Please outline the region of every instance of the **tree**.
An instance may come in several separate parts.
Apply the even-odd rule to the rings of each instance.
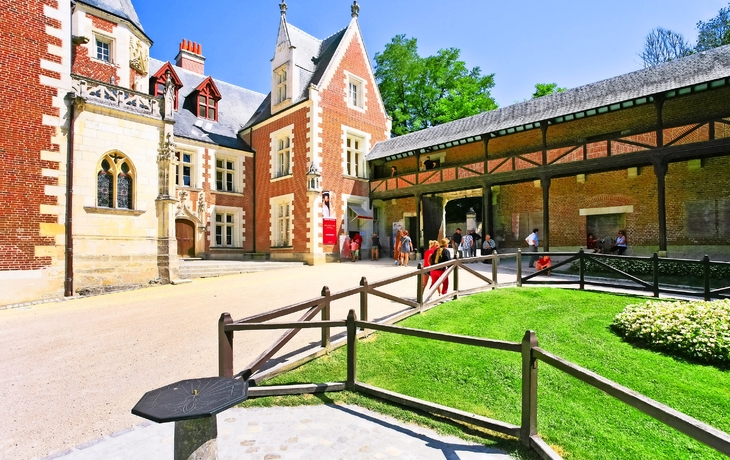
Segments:
[[[557,83],[537,83],[535,86],[535,91],[532,96],[533,99],[548,95],[557,93],[564,92],[567,88],[557,86]]]
[[[693,53],[693,49],[681,34],[659,27],[654,29],[647,35],[644,50],[639,56],[642,58],[645,68],[654,66],[662,63],[671,61],[689,55]]]
[[[375,55],[375,75],[387,112],[393,119],[392,133],[397,136],[498,108],[489,91],[494,85],[494,74],[482,75],[479,66],[469,70],[464,61],[459,60],[461,50],[454,48],[440,49],[435,56],[421,57],[418,53],[416,38],[407,39],[404,35],[397,35],[386,46],[384,51]]]
[[[730,3],[727,7],[719,10],[718,15],[711,19],[707,22],[699,21],[696,26],[698,33],[697,43],[695,50],[699,52],[707,50],[724,45],[730,44]]]

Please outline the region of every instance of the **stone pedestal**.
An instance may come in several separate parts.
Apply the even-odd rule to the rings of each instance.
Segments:
[[[217,418],[214,414],[213,416],[175,422],[174,445],[174,460],[218,460],[217,443]]]

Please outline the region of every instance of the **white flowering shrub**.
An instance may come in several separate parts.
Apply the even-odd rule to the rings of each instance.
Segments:
[[[648,301],[644,304],[629,305],[614,318],[613,329],[629,341],[638,341],[650,347],[693,359],[706,362],[725,365],[730,363],[730,299],[713,301]]]

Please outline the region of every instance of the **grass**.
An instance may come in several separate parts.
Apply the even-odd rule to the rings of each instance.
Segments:
[[[402,322],[402,326],[519,342],[527,329],[534,330],[542,348],[724,431],[730,431],[730,373],[716,367],[684,361],[625,343],[609,329],[614,317],[629,304],[644,302],[644,298],[548,288],[523,288],[498,290],[448,303]],[[520,424],[521,368],[519,354],[444,343],[378,332],[358,345],[358,380],[390,390],[516,424]],[[726,457],[591,387],[542,363],[539,369],[538,429],[541,437],[567,459],[720,459]],[[320,397],[269,398],[251,401],[250,405],[320,403],[326,401],[355,403],[404,419],[430,426],[442,432],[459,435],[460,426],[403,410],[385,403],[349,393],[337,393]],[[266,383],[273,384],[336,381],[345,380],[345,352],[343,348]],[[518,447],[502,438],[467,429],[467,437],[482,436],[481,442],[503,448],[518,457],[530,457]]]

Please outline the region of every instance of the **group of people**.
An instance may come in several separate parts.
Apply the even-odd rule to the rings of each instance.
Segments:
[[[407,267],[410,260],[410,254],[413,250],[413,243],[407,230],[399,229],[396,234],[394,245],[394,257],[396,266],[401,265],[399,266]]]
[[[620,255],[624,255],[627,249],[627,239],[625,230],[619,230],[615,243],[612,247],[608,249],[608,252]],[[539,270],[550,268],[552,263],[551,258],[547,255],[539,256],[533,254],[530,258],[529,267]],[[528,252],[538,252],[539,240],[538,234],[540,229],[535,228],[529,236],[525,240],[528,245]],[[603,248],[599,244],[593,233],[588,233],[587,240],[587,249],[591,250],[595,253],[599,253],[603,252]],[[550,276],[550,270],[546,273]]]
[[[452,259],[448,250],[449,242],[449,238],[444,238],[439,241],[433,240],[429,241],[429,247],[424,254],[424,259],[423,266],[424,268],[446,262]],[[428,289],[429,278],[432,286],[436,285],[446,270],[442,269],[430,270],[424,273],[422,281],[424,292]],[[448,291],[449,283],[448,277],[445,277],[443,281],[437,286],[437,291],[439,295],[444,294]]]
[[[350,255],[352,262],[360,259],[360,251],[362,244],[363,239],[358,231],[350,240],[349,245],[350,251]],[[371,247],[370,260],[375,261],[379,260],[381,244],[377,233],[373,233],[371,240]]]
[[[613,246],[608,249],[608,252],[612,253],[616,253],[619,255],[624,255],[627,249],[627,239],[626,235],[625,230],[619,230],[617,237]],[[588,233],[586,246],[588,250],[593,250],[594,253],[602,253],[604,249],[603,247],[599,245],[599,242],[592,233]]]

